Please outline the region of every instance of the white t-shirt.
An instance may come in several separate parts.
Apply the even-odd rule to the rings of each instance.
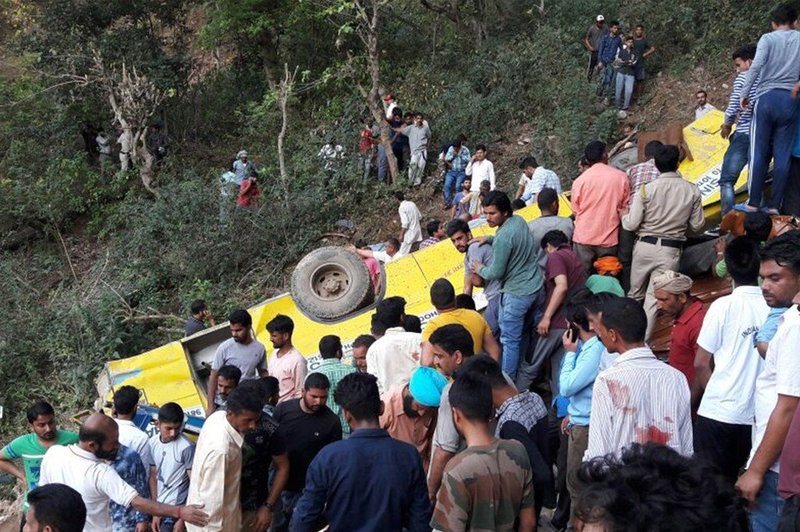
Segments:
[[[184,505],[188,494],[190,475],[194,456],[195,444],[185,436],[181,435],[176,439],[167,443],[162,442],[157,432],[149,439],[149,444],[155,463],[157,478],[157,501],[164,504],[175,505]]]
[[[404,242],[412,244],[423,240],[421,228],[421,213],[415,204],[408,200],[403,200],[400,204],[398,211],[400,218],[401,226],[405,229]]]
[[[395,261],[407,255],[408,254],[402,253],[399,251],[391,256],[387,253],[383,251],[373,251],[373,258],[383,263],[390,263]]]
[[[101,461],[91,453],[82,449],[77,445],[63,446],[55,445],[48,450],[42,462],[39,485],[58,483],[67,485],[78,492],[86,506],[87,514],[86,522],[83,532],[107,532],[113,529],[109,508],[109,500],[127,508],[138,495],[135,489],[122,480],[112,466]]]
[[[798,346],[800,346],[800,312],[796,304],[788,309],[780,319],[780,324],[775,335],[769,344],[764,364],[764,368],[756,381],[755,400],[755,424],[753,430],[753,443],[748,466],[763,439],[769,419],[777,403],[778,395],[800,397],[800,356],[798,356]],[[779,459],[770,467],[773,472],[779,473]]]
[[[130,420],[126,420],[116,419],[119,430],[119,442],[123,445],[133,450],[138,453],[146,470],[149,471],[149,467],[154,464],[148,441],[148,437],[146,433],[140,429]]]
[[[466,175],[471,177],[471,192],[479,192],[481,182],[487,179],[490,183],[490,189],[494,190],[496,186],[496,181],[493,163],[486,158],[482,161],[473,160],[469,162],[465,170]]]
[[[769,309],[758,286],[742,286],[734,289],[732,293],[713,302],[708,309],[697,340],[698,345],[713,355],[714,368],[698,409],[698,415],[724,423],[744,425],[752,425],[754,418],[754,407],[753,400],[756,379],[762,368],[762,360],[756,348],[755,336],[769,313]]]

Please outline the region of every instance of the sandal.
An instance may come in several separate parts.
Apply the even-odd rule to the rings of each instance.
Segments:
[[[733,209],[740,212],[750,213],[759,212],[760,208],[754,207],[746,203],[741,203],[743,204],[738,204],[734,205]]]

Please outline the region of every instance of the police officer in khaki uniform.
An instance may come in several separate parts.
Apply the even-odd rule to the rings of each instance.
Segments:
[[[647,339],[651,336],[657,309],[651,279],[667,270],[677,270],[688,230],[699,231],[704,224],[701,193],[695,184],[685,180],[677,171],[679,163],[679,149],[673,145],[665,145],[659,149],[654,158],[655,164],[661,175],[656,179],[640,188],[639,192],[633,196],[629,211],[622,219],[622,228],[636,233],[637,238],[633,251],[631,281],[629,296],[639,301],[644,300],[644,308],[648,318]]]

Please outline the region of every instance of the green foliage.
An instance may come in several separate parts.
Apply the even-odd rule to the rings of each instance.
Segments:
[[[34,3],[0,0],[4,18],[25,31],[0,33],[8,56],[18,57],[13,74],[0,73],[0,233],[26,226],[38,228],[41,239],[0,255],[0,380],[20,384],[0,390],[0,401],[15,420],[30,400],[47,395],[64,410],[87,407],[93,398],[93,379],[104,360],[133,355],[180,336],[181,320],[191,299],[205,298],[219,317],[232,308],[252,304],[284,289],[290,269],[341,218],[360,221],[394,209],[385,186],[362,179],[355,146],[366,110],[358,84],[369,90],[370,82],[351,1],[221,0],[204,4],[182,0],[143,0],[120,2],[49,0]],[[584,76],[586,53],[579,41],[598,12],[621,20],[625,29],[641,21],[658,51],[648,62],[648,70],[678,76],[701,64],[716,74],[730,71],[730,51],[766,30],[766,15],[774,2],[719,0],[656,1],[545,0],[543,16],[526,0],[487,2],[488,40],[477,44],[474,11],[463,12],[458,24],[416,2],[383,2],[380,23],[381,78],[385,89],[395,92],[404,110],[421,110],[430,122],[435,147],[463,132],[469,143],[514,144],[513,134],[530,136],[538,159],[568,179],[585,144],[594,137],[614,142],[619,121],[613,111],[604,110]],[[80,132],[85,122],[108,127],[111,115],[106,102],[94,88],[59,84],[68,75],[88,72],[93,47],[113,66],[133,65],[173,95],[161,111],[174,144],[156,174],[159,197],[144,193],[136,177],[101,169],[83,150]],[[220,199],[219,176],[243,147],[249,151],[261,175],[263,197],[255,209],[234,208],[233,196]],[[285,149],[289,178],[287,199],[278,174],[276,138],[282,119],[270,81],[279,82],[284,64],[300,72],[290,104]],[[318,149],[333,138],[347,153],[328,184]],[[221,66],[212,69],[203,53],[217,51]],[[389,229],[369,226],[369,234],[382,239]]]

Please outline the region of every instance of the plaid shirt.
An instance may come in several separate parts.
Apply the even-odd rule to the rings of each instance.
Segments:
[[[454,147],[450,146],[445,156],[445,160],[451,163],[452,167],[452,171],[458,171],[456,172],[464,171],[471,158],[470,150],[466,146],[462,146],[460,152],[456,154]]]
[[[429,237],[420,243],[419,248],[419,249],[423,249],[439,242],[439,239],[435,237]]]
[[[324,359],[313,372],[321,373],[328,377],[330,384],[328,395],[327,405],[340,420],[342,428],[342,432],[345,437],[350,434],[351,430],[350,426],[344,419],[340,411],[340,407],[335,401],[333,395],[334,391],[340,380],[347,375],[356,371],[356,368],[342,364],[339,359],[334,358],[332,359]]]
[[[495,435],[499,437],[503,424],[509,421],[515,421],[524,427],[526,431],[530,431],[537,422],[548,415],[546,406],[540,396],[530,391],[526,391],[508,399],[498,407],[496,416],[498,420]]]
[[[651,158],[650,160],[635,165],[628,169],[627,173],[630,181],[630,199],[639,191],[639,189],[643,186],[659,177],[660,173],[656,167],[654,162]]]

